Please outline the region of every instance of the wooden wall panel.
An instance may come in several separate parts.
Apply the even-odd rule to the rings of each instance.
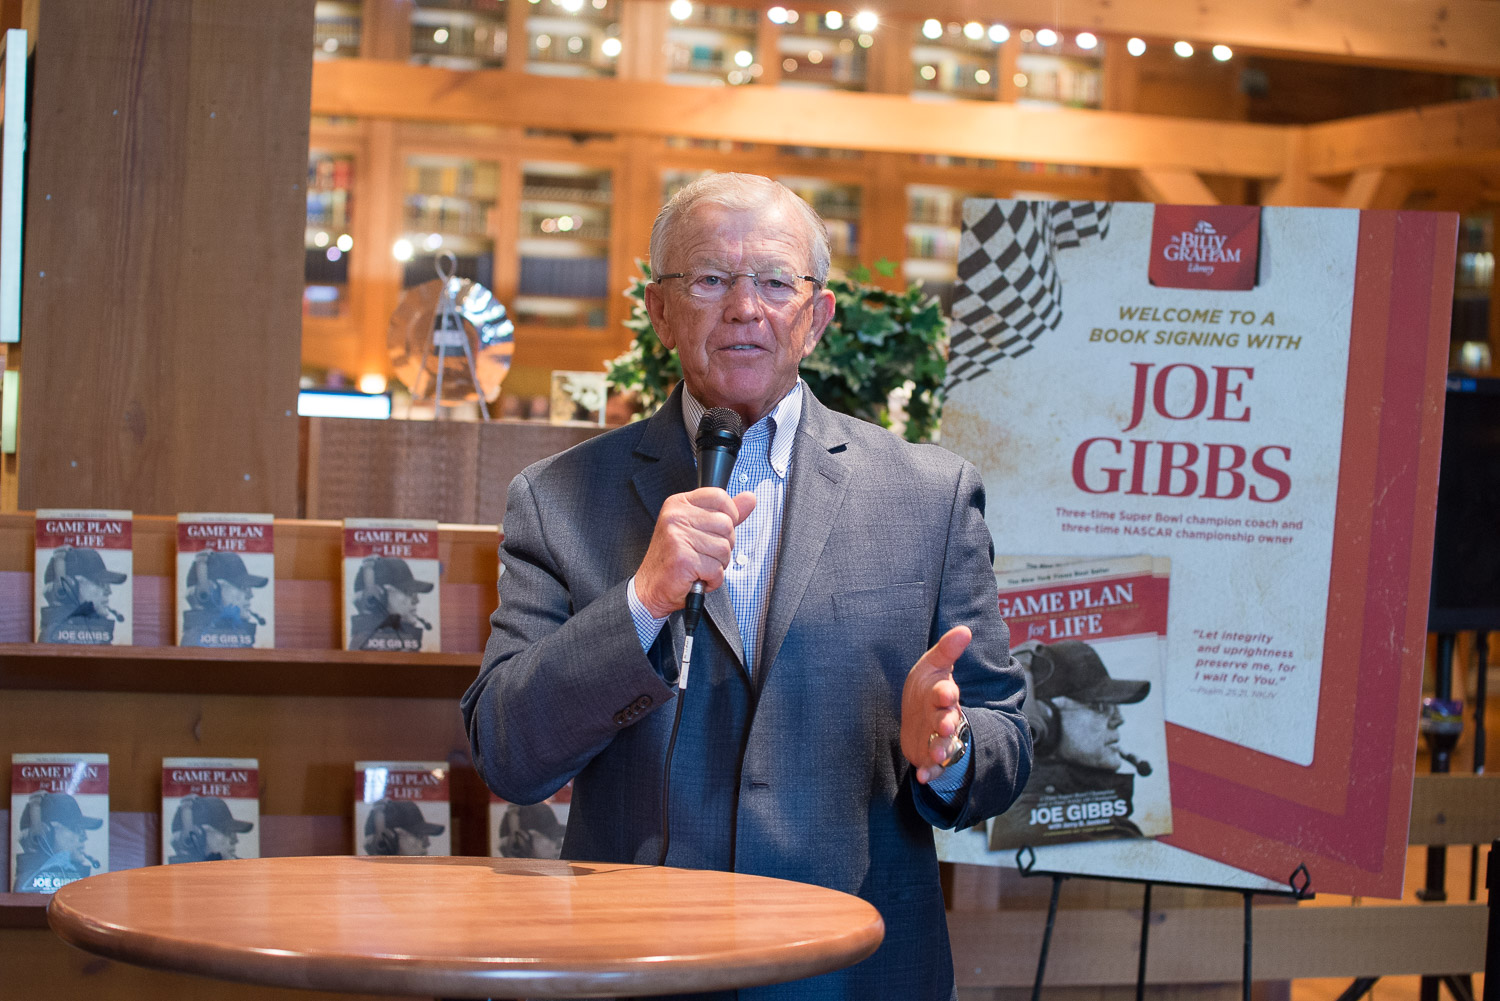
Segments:
[[[19,506],[24,507],[113,506],[151,513],[204,510],[295,512],[300,311],[313,10],[305,0],[273,0],[251,5],[198,0],[166,4],[48,0],[40,5],[36,44],[25,255],[23,337],[26,347],[19,469]]]

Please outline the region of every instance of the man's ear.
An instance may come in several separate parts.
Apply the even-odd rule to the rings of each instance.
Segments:
[[[836,299],[832,292],[824,288],[817,291],[810,305],[813,311],[812,321],[802,355],[804,359],[810,355],[823,335],[834,316]]]
[[[646,307],[656,334],[663,345],[669,349],[675,349],[675,337],[671,331],[671,325],[667,318],[667,304],[662,286],[656,282],[650,282],[645,285],[644,296]]]

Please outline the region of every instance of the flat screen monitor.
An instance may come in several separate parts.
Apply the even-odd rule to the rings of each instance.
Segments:
[[[1429,613],[1429,630],[1436,632],[1500,629],[1500,379],[1450,376],[1447,386]]]

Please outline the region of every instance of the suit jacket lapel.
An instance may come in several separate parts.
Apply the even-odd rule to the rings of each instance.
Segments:
[[[850,470],[842,453],[849,440],[829,411],[804,387],[803,408],[794,445],[775,577],[770,598],[755,683],[762,688],[820,561],[820,557],[848,487]]]
[[[649,517],[654,521],[667,497],[673,494],[689,491],[697,487],[696,462],[683,422],[681,394],[682,388],[680,382],[666,403],[649,419],[635,449],[638,463],[631,482]],[[705,595],[704,609],[707,618],[723,637],[733,652],[742,675],[746,672],[743,644],[727,589],[721,587]]]

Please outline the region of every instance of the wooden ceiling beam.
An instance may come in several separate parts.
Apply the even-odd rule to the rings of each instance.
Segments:
[[[889,21],[918,22],[930,17],[960,21],[1001,22],[1013,28],[1043,27],[1175,41],[1181,38],[1205,46],[1223,42],[1235,49],[1285,57],[1370,64],[1453,73],[1492,75],[1500,71],[1500,5],[1491,0],[1238,0],[1071,0],[1063,5],[1053,0],[867,0],[856,7],[873,10]],[[751,7],[776,7],[776,0],[752,0]]]
[[[1382,168],[1366,168],[1354,174],[1342,196],[1341,207],[1365,210],[1374,209],[1401,209],[1413,185],[1410,173]]]
[[[1367,115],[1303,127],[1302,166],[1312,176],[1328,177],[1373,168],[1422,168],[1500,164],[1500,98],[1424,106],[1404,111]]]
[[[1167,204],[1214,205],[1219,203],[1219,199],[1196,172],[1148,169],[1136,171],[1134,177],[1138,187],[1148,201]]]
[[[314,64],[311,110],[314,115],[531,127],[567,132],[715,138],[757,143],[1084,165],[1120,169],[1153,169],[1272,179],[1288,169],[1286,127],[1074,109],[1039,109],[979,101],[918,102],[904,96],[828,91],[787,91],[761,86],[704,88],[645,81],[540,77],[504,70],[460,71],[389,61],[360,59],[320,61]]]

